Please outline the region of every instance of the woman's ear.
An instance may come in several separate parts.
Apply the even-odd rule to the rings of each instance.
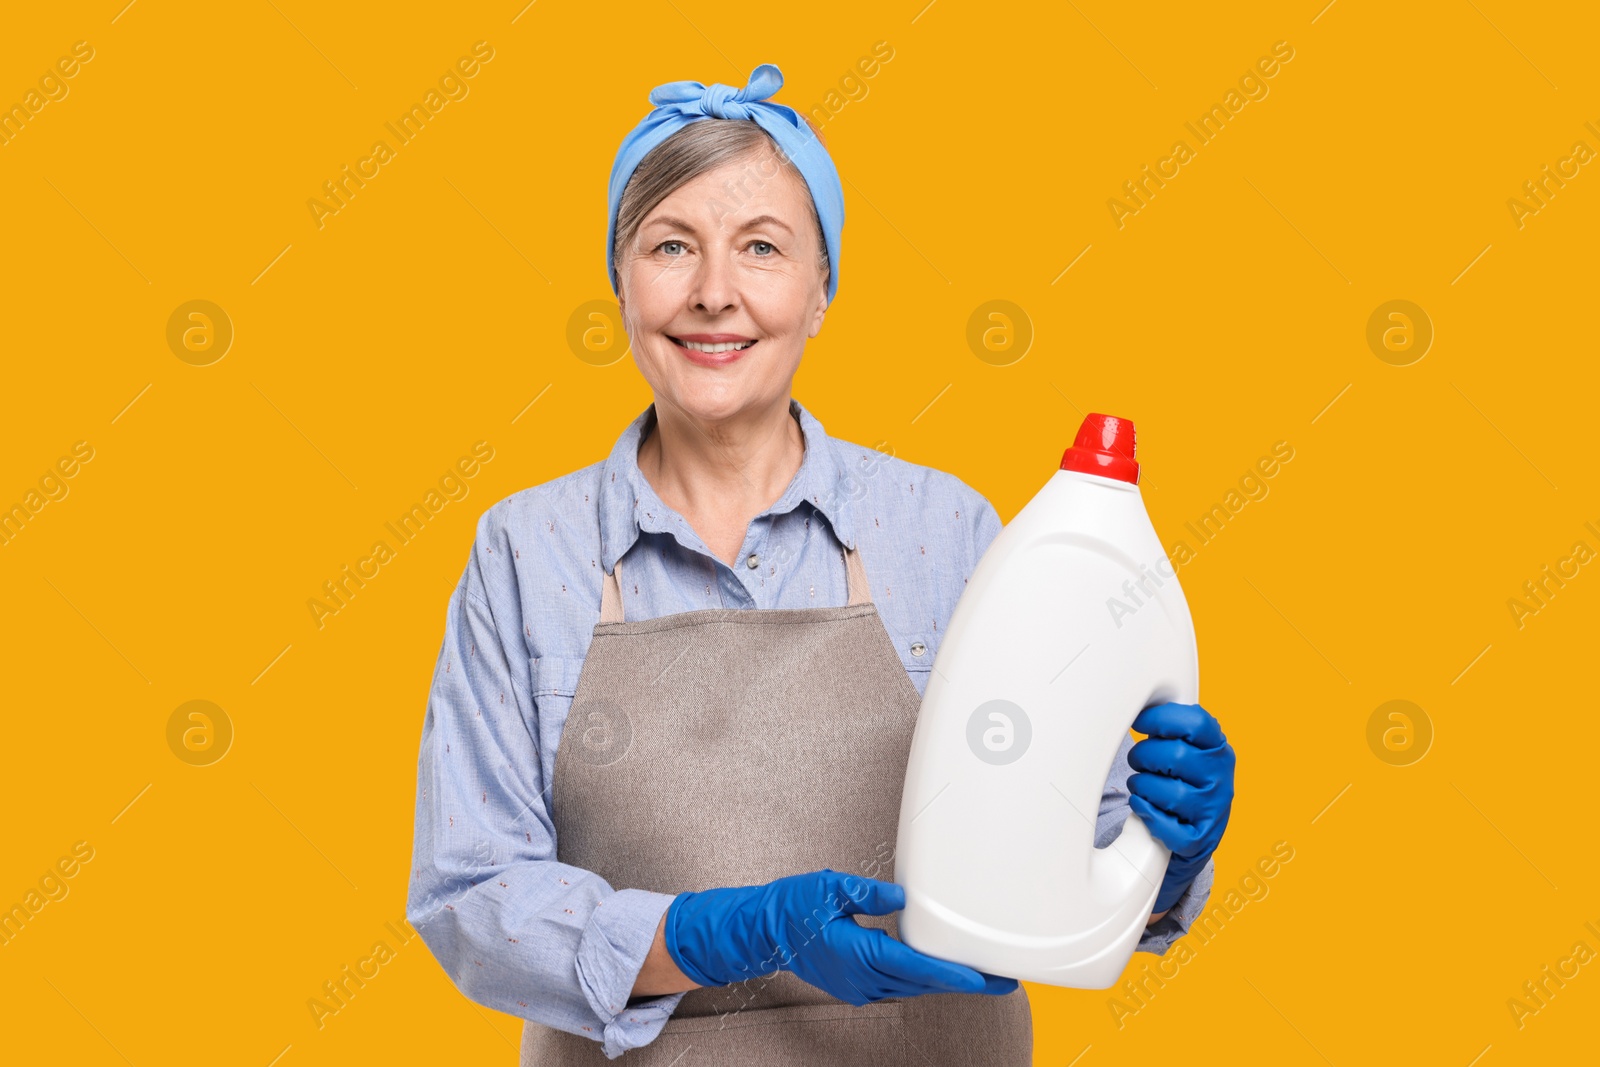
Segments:
[[[816,308],[808,334],[809,338],[814,338],[819,335],[823,324],[826,310],[826,304],[825,301]]]
[[[826,284],[826,278],[815,309],[808,336],[814,338],[819,334],[822,327],[828,305],[828,300]]]

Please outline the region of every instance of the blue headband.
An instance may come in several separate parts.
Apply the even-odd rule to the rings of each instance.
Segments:
[[[606,239],[607,277],[617,292],[613,255],[618,208],[624,189],[642,159],[666,138],[692,122],[708,118],[752,120],[771,136],[784,154],[795,164],[810,190],[824,235],[830,264],[827,295],[831,304],[837,288],[844,203],[840,178],[827,151],[799,113],[784,105],[765,101],[783,85],[782,72],[773,64],[762,64],[753,70],[746,88],[738,89],[718,82],[708,87],[697,81],[678,81],[660,85],[649,94],[649,101],[657,106],[623,140],[612,168],[609,185],[609,219]]]

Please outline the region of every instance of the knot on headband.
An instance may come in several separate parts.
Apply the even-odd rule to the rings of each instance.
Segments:
[[[844,206],[841,182],[830,156],[802,116],[790,107],[767,101],[783,84],[782,72],[774,64],[757,65],[743,89],[716,82],[709,86],[697,81],[674,81],[657,86],[647,98],[656,107],[624,138],[612,168],[608,192],[609,203],[606,248],[608,279],[617,293],[614,251],[618,210],[622,194],[637,166],[652,149],[689,123],[712,118],[754,121],[768,133],[804,178],[817,211],[829,259],[828,299],[831,303],[837,291]]]
[[[783,85],[783,79],[778,67],[763,63],[754,70],[747,85],[742,90],[720,83],[707,86],[697,81],[680,81],[663,84],[649,94],[649,101],[658,106],[677,105],[679,110],[687,114],[697,113],[721,119],[751,119],[755,116],[748,104],[765,101]]]

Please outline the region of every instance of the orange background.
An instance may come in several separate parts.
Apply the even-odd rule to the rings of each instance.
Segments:
[[[0,422],[0,506],[21,502],[80,440],[93,452],[0,550],[8,658],[1,907],[21,901],[80,840],[93,854],[0,953],[8,1049],[72,1063],[515,1062],[521,1021],[471,1004],[414,937],[320,1030],[306,1003],[404,919],[418,739],[445,615],[480,513],[500,497],[598,460],[650,398],[617,333],[600,353],[568,343],[574,311],[612,297],[602,270],[606,175],[653,85],[681,78],[742,84],[761,61],[785,70],[779,100],[815,115],[847,184],[841,291],[795,385],[831,434],[958,474],[1010,518],[1045,480],[1085,411],[1118,413],[1139,425],[1147,504],[1164,541],[1175,542],[1281,440],[1294,455],[1179,572],[1199,629],[1204,697],[1239,751],[1238,801],[1217,861],[1218,901],[1282,841],[1294,855],[1150,996],[1117,1018],[1109,992],[1032,987],[1039,1063],[1541,1063],[1590,1055],[1600,967],[1579,964],[1536,1012],[1522,985],[1599,940],[1600,872],[1590,842],[1590,686],[1600,580],[1585,563],[1520,621],[1507,603],[1582,543],[1600,550],[1594,423],[1593,250],[1600,180],[1581,165],[1535,214],[1507,206],[1600,127],[1592,46],[1600,21],[1582,5],[1242,3],[1201,9],[932,3],[721,6],[689,0],[612,8],[556,2],[345,8],[293,0],[224,5],[108,1],[10,11],[0,43],[0,104],[20,101],[81,40],[94,52],[0,149],[6,410]],[[320,630],[305,604],[481,440],[495,457]],[[480,40],[494,51],[455,99],[320,228],[307,205]],[[214,703],[233,736],[222,760],[192,766],[168,724],[193,699]],[[169,319],[193,299],[217,306],[234,334],[221,359],[168,343]],[[1280,42],[1293,52],[1208,145],[1187,130]],[[1107,203],[1182,138],[1194,155],[1120,227]],[[894,54],[867,79],[855,67],[881,40]],[[1373,715],[1394,699],[1415,705],[1404,722]]]

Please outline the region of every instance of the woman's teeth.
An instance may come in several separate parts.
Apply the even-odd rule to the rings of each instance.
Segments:
[[[691,350],[713,354],[748,348],[754,344],[754,340],[746,342],[709,344],[691,341],[685,341],[674,338],[677,343]]]

